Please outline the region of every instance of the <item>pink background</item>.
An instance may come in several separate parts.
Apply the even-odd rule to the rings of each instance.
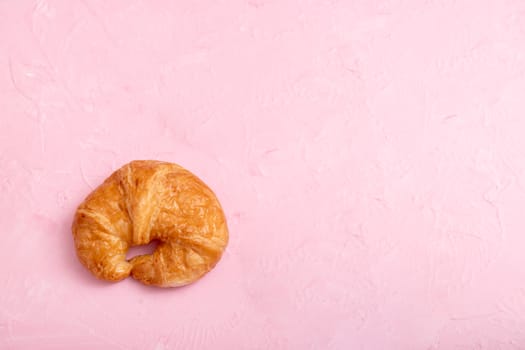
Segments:
[[[487,349],[525,349],[525,1],[477,0],[229,1],[4,1],[0,5],[0,349]],[[130,279],[113,285],[95,280],[76,260],[70,229],[73,212],[82,199],[113,170],[134,158],[176,161],[196,173],[214,189],[225,208],[231,233],[229,249],[215,270],[188,288],[165,290],[145,287]]]

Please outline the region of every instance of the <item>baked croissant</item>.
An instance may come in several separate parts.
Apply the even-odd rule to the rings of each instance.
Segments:
[[[220,258],[228,242],[228,229],[222,208],[213,192],[198,178],[187,170],[176,164],[150,160],[146,161],[134,161],[117,170],[86,198],[77,209],[72,227],[76,251],[80,262],[98,278],[111,281],[118,281],[130,276],[145,284],[163,287],[174,287],[186,285],[200,278],[214,267]],[[126,253],[129,247],[147,244],[156,239],[159,243],[152,255],[141,255],[126,261]]]

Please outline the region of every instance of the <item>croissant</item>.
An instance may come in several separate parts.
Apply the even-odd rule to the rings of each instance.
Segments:
[[[97,278],[110,281],[120,281],[130,275],[144,284],[162,287],[178,287],[194,282],[208,272],[217,264],[228,242],[228,231],[224,213],[218,200],[210,188],[192,173],[180,166],[172,163],[146,160],[147,161],[132,161],[116,171],[88,196],[80,205],[75,213],[72,229],[77,256],[82,264]],[[156,239],[158,244],[153,254],[137,256],[127,261],[126,254],[128,247],[147,244]]]

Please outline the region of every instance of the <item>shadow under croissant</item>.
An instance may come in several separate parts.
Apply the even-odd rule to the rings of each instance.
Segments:
[[[155,286],[147,285],[135,279],[131,275],[124,279],[119,281],[111,281],[99,279],[81,264],[76,255],[74,250],[68,249],[63,249],[68,252],[68,260],[71,261],[75,268],[74,272],[77,278],[80,276],[82,278],[82,282],[92,286],[101,288],[114,286],[120,283],[129,283],[128,287],[132,286],[144,291],[160,293],[168,292],[172,293],[176,290],[186,290],[196,283],[191,283],[174,288],[160,288]],[[130,247],[126,255],[126,260],[128,261],[136,257],[143,255],[149,255],[154,252],[159,242],[155,240],[148,244],[139,246]]]

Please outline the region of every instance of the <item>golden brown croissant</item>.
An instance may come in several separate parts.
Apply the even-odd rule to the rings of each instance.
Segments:
[[[77,210],[72,227],[77,254],[80,262],[98,278],[111,281],[119,281],[130,275],[144,284],[165,287],[175,287],[188,284],[200,278],[214,267],[220,258],[228,242],[228,230],[221,206],[213,192],[199,179],[187,170],[176,164],[157,161],[133,161],[116,171],[86,198]],[[126,252],[130,246],[147,244],[153,240],[158,240],[159,244],[151,255],[137,256],[126,262]]]

